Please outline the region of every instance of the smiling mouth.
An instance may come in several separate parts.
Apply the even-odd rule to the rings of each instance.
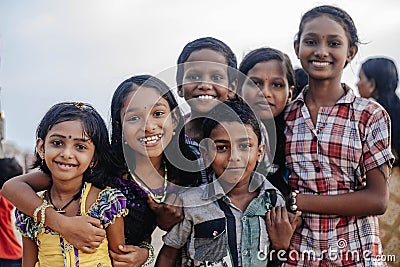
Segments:
[[[263,101],[258,102],[254,103],[254,105],[260,106],[264,106],[262,107],[267,106],[271,106],[269,107],[275,106],[275,105],[269,102]]]
[[[330,65],[331,64],[333,63],[327,62],[315,61],[311,61],[311,64],[318,67],[325,67]]]
[[[233,170],[242,170],[246,168],[244,167],[228,167],[224,169],[229,171]]]
[[[216,98],[215,96],[207,95],[198,95],[200,96],[196,96],[193,98],[204,100],[211,100]]]
[[[163,136],[163,134],[159,134],[155,135],[142,138],[139,139],[140,142],[145,145],[149,145],[157,143]]]
[[[55,161],[55,163],[59,166],[63,168],[73,168],[79,166],[75,164],[69,164]]]

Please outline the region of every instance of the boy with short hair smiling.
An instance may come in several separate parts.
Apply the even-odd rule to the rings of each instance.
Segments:
[[[187,243],[189,259],[184,266],[267,266],[269,257],[260,257],[260,253],[268,255],[270,247],[276,250],[287,249],[299,215],[298,213],[293,221],[289,222],[285,207],[285,202],[279,191],[268,182],[264,176],[254,171],[263,156],[264,147],[261,143],[261,132],[257,119],[249,106],[242,102],[236,101],[227,101],[216,106],[208,115],[203,124],[204,137],[209,139],[202,154],[207,163],[211,163],[209,168],[214,179],[213,183],[186,191],[182,195],[185,218],[182,222],[176,225],[163,237],[164,245],[159,254],[156,266],[174,266],[177,251]],[[268,232],[275,232],[279,228],[280,232],[279,239],[275,234],[270,237],[274,239],[270,241]],[[265,219],[266,214],[268,223],[266,227]]]

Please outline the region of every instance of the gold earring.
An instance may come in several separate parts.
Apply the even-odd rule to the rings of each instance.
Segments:
[[[93,173],[94,162],[92,161],[89,166],[90,170],[90,174],[94,174]]]

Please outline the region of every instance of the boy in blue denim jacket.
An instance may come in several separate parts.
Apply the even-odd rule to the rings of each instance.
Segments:
[[[239,101],[227,101],[215,107],[208,115],[203,124],[204,137],[208,138],[202,154],[206,163],[210,163],[209,169],[213,172],[213,182],[204,186],[188,190],[181,195],[185,216],[184,220],[173,227],[163,238],[164,243],[157,260],[156,266],[174,266],[178,250],[186,244],[188,250],[189,258],[184,266],[267,266],[271,248],[277,251],[287,249],[298,218],[298,214],[289,222],[284,199],[279,191],[269,183],[265,177],[255,171],[258,163],[263,158],[264,147],[261,143],[261,132],[257,119],[248,105]],[[265,223],[265,215],[269,224]]]

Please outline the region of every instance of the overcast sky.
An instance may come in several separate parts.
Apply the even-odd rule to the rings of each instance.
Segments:
[[[109,108],[112,94],[122,80],[136,74],[157,74],[173,66],[185,44],[199,37],[212,36],[226,42],[236,54],[239,62],[249,50],[263,46],[273,47],[281,50],[289,55],[295,67],[300,65],[293,51],[293,41],[302,14],[319,4],[332,4],[343,8],[352,16],[358,29],[360,38],[363,43],[355,60],[345,69],[343,80],[355,89],[360,65],[367,57],[384,55],[395,60],[398,67],[400,60],[400,2],[396,0],[330,1],[290,1],[280,0],[276,1],[192,0],[180,1],[88,0],[0,0],[0,67],[1,109],[6,113],[6,141],[11,142],[23,149],[33,150],[35,139],[35,130],[41,118],[51,105],[63,101],[80,101],[92,103],[109,124]]]

